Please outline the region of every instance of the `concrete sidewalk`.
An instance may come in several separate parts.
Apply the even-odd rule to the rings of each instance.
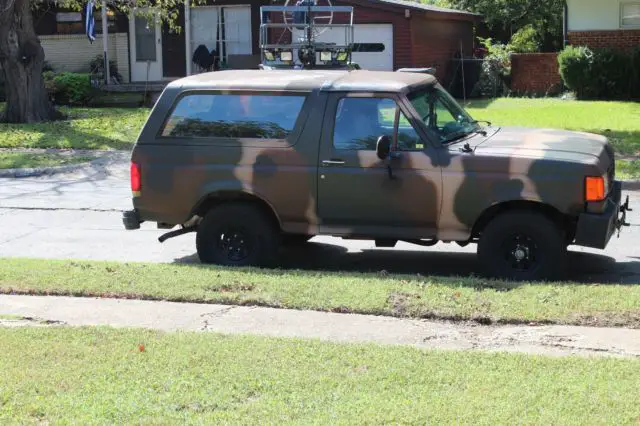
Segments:
[[[550,355],[615,356],[640,358],[640,330],[558,326],[486,326],[403,319],[384,317],[247,307],[108,299],[0,295],[0,315],[24,318],[0,320],[0,326],[20,326],[45,325],[138,327],[169,331],[208,331],[229,334],[249,334],[267,336],[309,338],[335,342],[367,342],[395,345],[409,345],[423,348],[520,352]]]

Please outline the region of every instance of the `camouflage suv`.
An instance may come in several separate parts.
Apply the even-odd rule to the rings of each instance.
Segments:
[[[552,278],[560,271],[569,244],[605,249],[613,234],[623,226],[628,205],[621,202],[621,184],[614,179],[614,154],[605,137],[591,134],[553,130],[496,127],[475,121],[442,87],[433,76],[425,73],[318,70],[246,70],[205,73],[169,83],[154,107],[132,152],[131,177],[134,209],[123,214],[125,229],[139,229],[142,222],[156,222],[159,229],[179,228],[161,237],[159,241],[195,231],[197,251],[202,262],[226,265],[277,265],[279,246],[303,243],[318,234],[375,241],[377,246],[393,247],[399,240],[430,247],[438,242],[476,243],[480,261],[489,276],[516,279]]]

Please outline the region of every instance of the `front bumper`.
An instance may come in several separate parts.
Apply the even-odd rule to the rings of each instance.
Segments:
[[[627,196],[626,203],[622,204],[622,183],[615,180],[611,195],[606,201],[606,206],[603,212],[599,214],[591,213],[583,213],[579,216],[577,225],[575,241],[576,245],[599,249],[605,249],[611,238],[616,231],[619,233],[623,226],[629,226],[626,222],[626,214],[629,210],[629,200]]]
[[[140,224],[143,222],[137,209],[133,209],[135,210],[124,211],[122,215],[122,219],[124,226],[126,230],[135,230],[140,229]]]

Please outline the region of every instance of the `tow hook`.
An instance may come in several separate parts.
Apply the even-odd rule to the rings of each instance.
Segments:
[[[616,226],[618,231],[618,236],[617,234],[618,239],[620,237],[621,229],[622,227],[626,227],[630,226],[630,223],[626,222],[626,216],[627,212],[632,211],[633,211],[629,206],[629,196],[627,196],[624,204],[621,205],[619,211],[621,215],[617,220]]]

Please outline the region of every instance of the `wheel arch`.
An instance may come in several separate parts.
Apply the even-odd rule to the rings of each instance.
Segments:
[[[282,229],[281,222],[279,217],[274,207],[262,197],[252,192],[244,190],[229,190],[221,190],[207,194],[200,199],[193,208],[190,214],[190,217],[198,216],[203,217],[207,212],[216,207],[223,204],[232,202],[237,203],[245,203],[254,206],[268,217],[272,224],[280,230]]]
[[[512,200],[495,204],[484,210],[473,226],[471,234],[472,239],[478,237],[489,223],[495,218],[501,214],[508,212],[519,211],[537,212],[545,216],[550,219],[562,229],[569,232],[572,240],[575,229],[575,224],[571,217],[563,213],[554,206],[537,201],[527,200]]]

